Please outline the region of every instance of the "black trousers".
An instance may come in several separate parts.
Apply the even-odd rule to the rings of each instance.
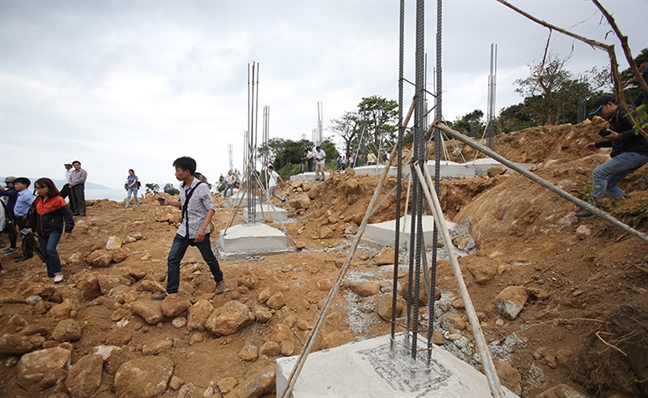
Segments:
[[[23,238],[22,241],[21,245],[24,257],[31,258],[33,255],[33,249],[32,245],[29,244],[26,239]],[[22,230],[22,229],[26,228],[26,219],[22,219],[22,217],[16,217],[16,223],[18,227],[18,231]],[[35,229],[35,226],[32,227]]]
[[[70,197],[70,201],[69,205],[70,209],[74,214],[75,210],[72,204],[71,191],[69,186],[70,185],[66,183],[61,189],[60,192],[60,196],[64,198],[62,199],[67,199],[65,198]]]
[[[84,184],[77,184],[72,187],[70,191],[70,196],[71,206],[74,210],[73,211],[73,215],[86,216],[86,204],[85,199]]]

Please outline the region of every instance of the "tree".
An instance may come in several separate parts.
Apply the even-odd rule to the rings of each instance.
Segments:
[[[154,183],[147,183],[146,185],[145,183],[146,193],[146,194],[151,193],[156,196],[159,192],[160,188],[158,184]]]
[[[358,137],[361,132],[361,126],[358,117],[359,119],[358,113],[346,111],[340,119],[331,119],[331,126],[328,128],[342,138],[343,144],[343,151],[347,159],[353,151],[353,144],[357,141]]]
[[[342,138],[343,152],[347,158],[357,152],[366,154],[370,148],[377,154],[381,148],[389,148],[395,144],[397,129],[398,105],[396,101],[390,100],[375,95],[370,97],[363,98],[355,111],[346,111],[341,118],[332,120],[332,125],[328,128]]]
[[[365,130],[367,135],[367,147],[377,153],[382,148],[393,146],[396,138],[398,110],[398,103],[393,100],[388,100],[382,97],[376,95],[367,98],[363,98],[358,107],[358,112],[359,122]]]
[[[578,103],[581,98],[590,98],[594,92],[609,84],[609,72],[595,67],[585,72],[575,75],[569,71],[565,67],[571,57],[561,58],[549,52],[539,63],[529,65],[530,74],[527,78],[515,80],[515,84],[519,87],[515,90],[525,98],[540,97],[540,101],[534,102],[535,107],[526,107],[526,111],[531,114],[538,124],[548,124],[552,125],[569,122],[577,123]]]
[[[276,170],[282,169],[287,165],[299,165],[304,151],[306,149],[313,148],[313,142],[306,140],[294,141],[289,139],[277,138],[273,138],[268,141],[267,145],[262,145],[259,149],[259,154],[264,155],[267,155],[268,162],[273,164]]]
[[[483,132],[485,128],[484,115],[483,111],[477,109],[461,117],[457,117],[454,122],[449,122],[448,126],[468,136],[473,137],[481,138]]]
[[[172,183],[168,183],[164,185],[163,191],[166,193],[170,195],[178,195],[180,192],[177,188],[176,189]]]
[[[624,92],[626,99],[629,103],[633,102],[635,98],[641,91],[641,89],[638,84],[635,80]],[[648,61],[648,48],[644,48],[639,55],[634,58],[634,64],[639,65],[643,62]],[[620,73],[620,77],[623,82],[626,82],[632,78],[635,78],[630,67]]]

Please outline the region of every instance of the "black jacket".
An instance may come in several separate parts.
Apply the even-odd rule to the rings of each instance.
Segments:
[[[633,127],[620,106],[609,119],[610,129],[618,133],[620,139],[613,141],[603,141],[595,143],[597,148],[608,147],[612,147],[611,157],[614,157],[619,154],[625,152],[636,152],[646,156],[648,156],[648,141],[640,134],[635,134]]]

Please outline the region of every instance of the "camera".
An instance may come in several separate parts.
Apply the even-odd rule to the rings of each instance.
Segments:
[[[607,128],[602,128],[599,132],[599,134],[601,137],[605,137],[611,134],[610,130]]]

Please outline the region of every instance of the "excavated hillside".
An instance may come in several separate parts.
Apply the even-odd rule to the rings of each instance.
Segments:
[[[6,270],[0,276],[0,397],[212,397],[274,396],[274,361],[277,357],[298,354],[350,249],[350,244],[377,185],[378,178],[333,171],[324,183],[293,182],[283,191],[290,200],[285,206],[291,218],[285,225],[298,250],[287,254],[220,260],[229,289],[214,297],[214,283],[198,251],[190,247],[182,265],[180,293],[161,302],[149,301],[150,294],[165,289],[166,259],[180,216],[179,210],[161,206],[152,198],[143,199],[139,208],[123,209],[123,204],[104,200],[89,203],[87,218],[77,218],[72,237],[59,243],[65,281],[54,285],[37,258],[16,264],[8,258],[1,259]],[[492,176],[442,181],[440,195],[446,219],[464,227],[471,238],[452,241],[466,254],[458,260],[503,384],[521,396],[563,396],[567,393],[616,398],[648,395],[648,301],[648,245],[595,217],[576,219],[576,206],[514,172]],[[389,250],[361,245],[351,263],[351,269],[315,344],[321,349],[389,333],[388,321],[392,272]],[[496,137],[494,150],[514,162],[532,163],[531,171],[576,196],[582,198],[594,167],[609,158],[604,150],[594,153],[582,150],[586,143],[596,139],[602,120],[574,125],[539,127]],[[474,340],[448,261],[440,260],[437,271],[437,316],[435,342],[479,368]],[[648,168],[644,167],[621,183],[627,198],[616,202],[604,201],[602,209],[645,233],[648,196]],[[496,307],[497,296],[510,286],[524,293],[524,307],[516,317],[506,317]],[[385,200],[369,222],[379,222],[394,218],[395,197]],[[232,210],[215,196],[218,209],[214,220],[217,231],[224,228]],[[447,143],[450,154],[472,160],[475,152],[463,145]],[[399,270],[399,288],[407,282],[407,266]],[[397,182],[389,177],[382,192],[387,193]],[[282,226],[267,219],[276,229]]]

